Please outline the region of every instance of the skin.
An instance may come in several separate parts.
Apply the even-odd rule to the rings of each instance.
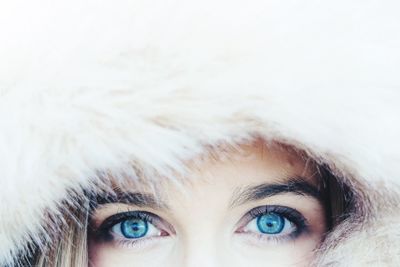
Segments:
[[[98,206],[92,216],[92,229],[98,229],[106,219],[117,213],[137,210],[150,212],[155,214],[168,224],[166,233],[156,230],[156,236],[151,238],[143,237],[141,242],[133,244],[125,238],[114,233],[111,239],[99,238],[96,231],[89,235],[89,257],[91,265],[96,267],[119,266],[175,267],[226,266],[232,267],[247,266],[257,267],[266,266],[309,266],[314,252],[327,230],[324,206],[321,200],[311,195],[288,192],[283,192],[268,197],[246,201],[233,199],[247,188],[263,184],[284,184],[292,177],[300,177],[311,186],[318,188],[319,178],[316,169],[295,153],[275,146],[266,148],[260,141],[250,145],[240,146],[241,152],[227,148],[225,160],[208,159],[190,163],[190,172],[185,178],[185,182],[181,188],[168,181],[162,184],[156,193],[160,202],[158,206],[137,205],[126,203],[105,203]],[[266,205],[279,205],[295,209],[303,216],[309,225],[308,230],[291,239],[268,235],[253,230],[259,229],[250,227],[248,221],[242,219],[251,209]],[[155,191],[145,187],[132,186],[125,189],[131,192],[142,192],[150,194]]]

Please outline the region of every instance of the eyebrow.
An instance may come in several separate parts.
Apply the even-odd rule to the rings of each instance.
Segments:
[[[289,179],[285,182],[272,184],[265,183],[258,185],[244,188],[240,187],[236,189],[234,194],[230,203],[230,207],[232,208],[246,203],[263,199],[277,195],[288,193],[291,193],[304,196],[308,196],[316,199],[321,202],[324,202],[320,191],[314,186],[308,182],[302,177],[295,177]]]
[[[154,194],[139,192],[124,192],[115,188],[114,191],[96,195],[91,202],[91,208],[93,209],[100,205],[118,203],[133,205],[140,207],[146,207],[159,210],[162,209],[169,209],[166,203],[162,201]]]
[[[230,202],[230,207],[232,208],[246,203],[263,199],[277,195],[288,193],[312,197],[323,203],[323,199],[320,191],[303,177],[293,177],[282,183],[273,183],[275,184],[265,183],[249,187],[240,187],[234,190],[234,193]],[[168,210],[169,208],[167,204],[154,194],[139,192],[125,192],[119,189],[114,189],[114,191],[95,195],[91,199],[91,208],[92,210],[96,208],[100,205],[117,203],[121,203],[141,207],[146,207],[158,210]]]

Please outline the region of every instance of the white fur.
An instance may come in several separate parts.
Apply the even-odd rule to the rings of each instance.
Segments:
[[[67,190],[86,188],[96,181],[99,171],[134,173],[133,166],[167,175],[172,170],[183,170],[185,161],[203,153],[207,145],[214,145],[220,142],[239,143],[249,139],[255,134],[297,146],[316,158],[327,162],[357,182],[368,185],[371,191],[381,189],[398,197],[400,193],[395,186],[400,184],[400,123],[400,76],[398,72],[400,65],[400,2],[388,0],[288,1],[275,0],[263,1],[191,0],[41,1],[5,1],[0,4],[0,159],[0,265],[12,263],[16,254],[29,242],[45,238],[44,214],[57,213],[59,203],[67,197]],[[369,246],[365,250],[358,248],[358,255],[368,255],[369,262],[380,263],[380,250],[365,240],[366,230],[360,230],[343,239],[337,247],[328,247],[324,253],[325,263],[336,259],[339,266],[357,266],[348,261],[350,250],[339,249],[357,240]],[[400,246],[387,226],[374,223],[382,228],[397,250]],[[373,199],[382,206],[398,207],[382,196]],[[372,207],[370,211],[374,220],[379,219],[379,210]],[[397,217],[390,228],[400,225]]]

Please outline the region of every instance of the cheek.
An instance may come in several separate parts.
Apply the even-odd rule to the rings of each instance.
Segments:
[[[127,248],[121,248],[105,244],[101,244],[89,242],[89,258],[90,266],[95,267],[130,267],[128,266],[137,267],[141,266],[152,267],[159,267],[166,266],[164,267],[174,266],[169,264],[167,259],[172,256],[171,249],[171,245],[166,242],[162,242],[153,247],[140,250],[134,250]]]
[[[314,251],[320,243],[321,238],[318,234],[300,237],[293,241],[285,243],[272,243],[268,245],[263,245],[257,244],[251,241],[243,240],[240,238],[234,241],[234,247],[232,253],[230,255],[226,255],[227,259],[226,262],[231,262],[232,264],[225,266],[248,266],[257,267],[274,266],[278,267],[287,266],[305,267],[310,265],[314,256]]]
[[[165,242],[161,242],[152,247],[137,251],[127,248],[122,249],[105,244],[99,244],[89,243],[89,252],[90,266],[97,267],[115,267],[130,266],[137,267],[141,266],[152,267],[206,266],[236,267],[249,266],[255,267],[276,266],[310,266],[313,255],[313,250],[318,246],[320,239],[319,235],[301,237],[294,241],[288,243],[261,245],[256,242],[248,240],[240,236],[236,236],[228,241],[217,242],[218,245],[210,240],[209,244],[205,245],[206,241],[182,245],[176,240],[170,240]]]

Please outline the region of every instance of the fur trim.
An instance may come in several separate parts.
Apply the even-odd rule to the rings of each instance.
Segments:
[[[350,182],[360,194],[367,215],[359,220],[356,229],[353,221],[334,232],[326,244],[319,264],[344,266],[387,265],[398,263],[399,240],[397,231],[400,219],[387,210],[398,212],[400,176],[400,126],[398,122],[400,111],[400,77],[397,72],[400,65],[399,2],[387,0],[361,1],[252,1],[133,1],[12,1],[0,4],[0,31],[8,40],[0,43],[0,119],[2,126],[0,134],[1,185],[0,198],[0,264],[11,264],[30,242],[41,244],[48,241],[47,233],[58,226],[44,224],[47,214],[58,217],[60,203],[68,198],[68,194],[90,188],[94,190],[101,172],[122,173],[136,176],[136,169],[168,176],[172,170],[183,171],[185,161],[206,152],[206,146],[213,146],[222,142],[234,144],[248,141],[256,135],[295,146],[307,152],[318,161],[328,164]]]

